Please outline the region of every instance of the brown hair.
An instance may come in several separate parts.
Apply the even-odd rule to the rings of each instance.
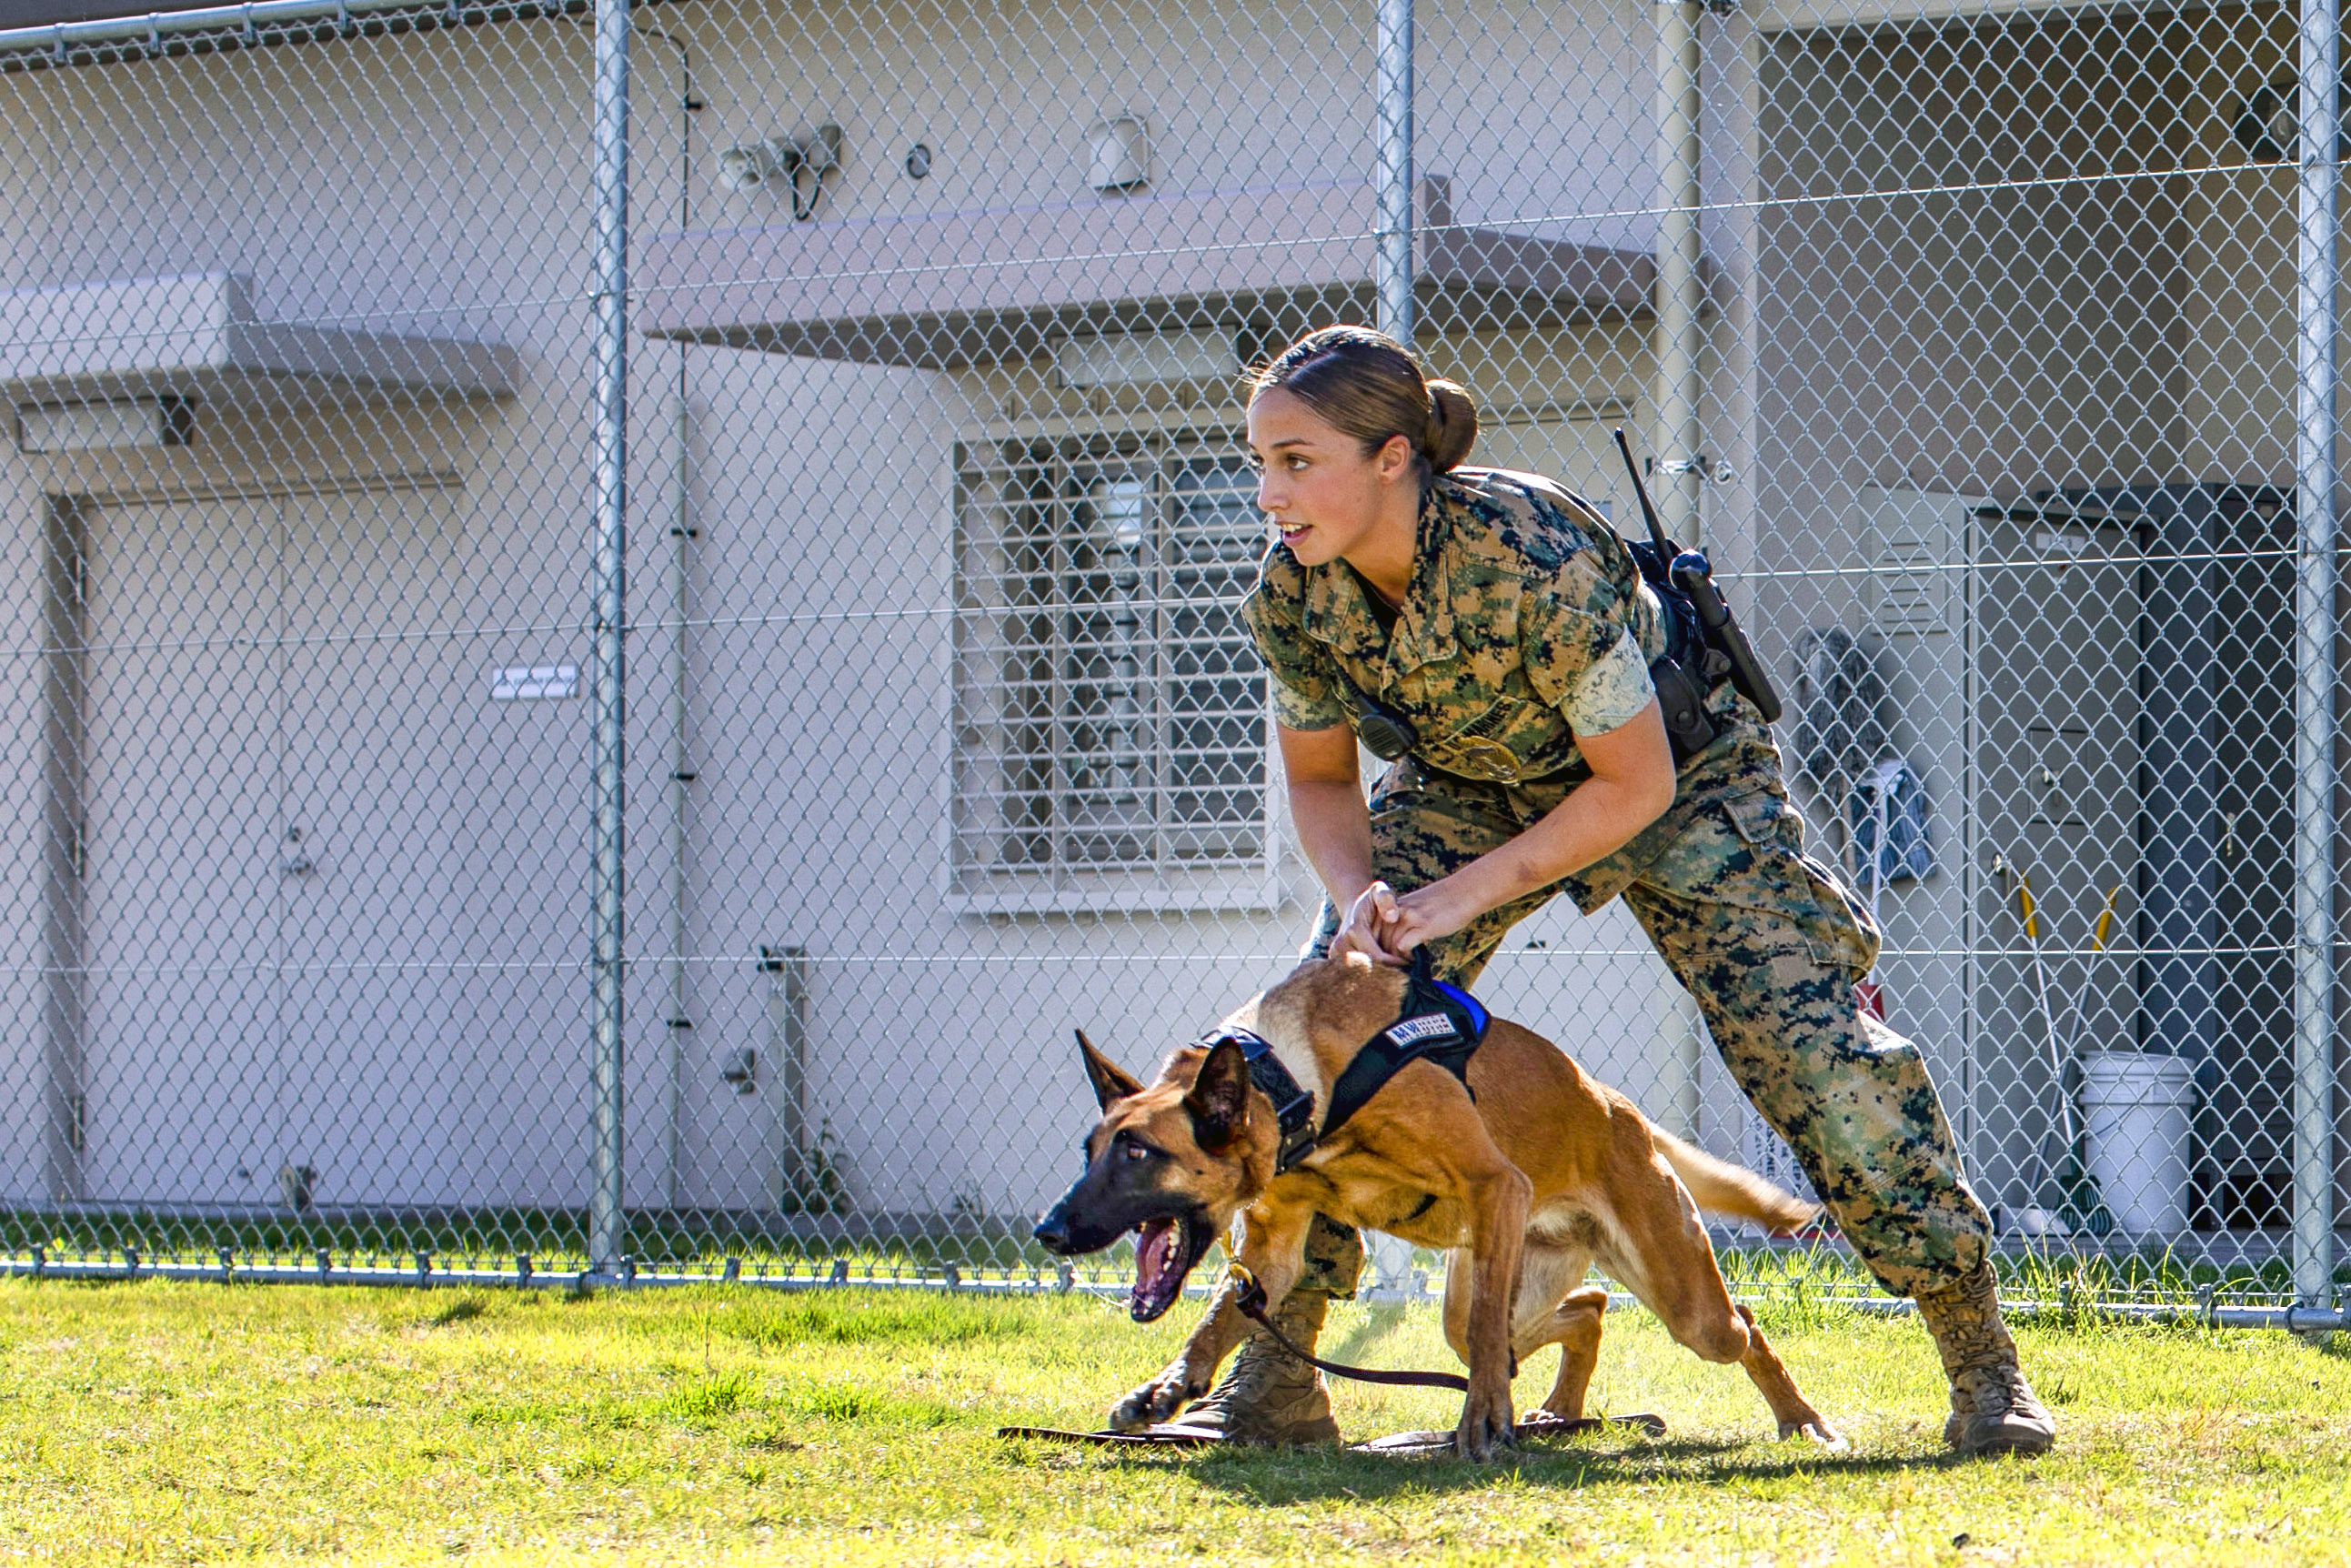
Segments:
[[[1395,436],[1404,436],[1427,474],[1445,474],[1468,456],[1479,428],[1476,406],[1468,391],[1450,380],[1426,377],[1416,358],[1388,335],[1360,326],[1333,325],[1306,334],[1250,377],[1251,400],[1277,388],[1296,396],[1335,429],[1356,439],[1368,457]]]

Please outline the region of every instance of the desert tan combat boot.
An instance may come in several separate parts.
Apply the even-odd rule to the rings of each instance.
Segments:
[[[1322,1374],[1285,1352],[1260,1328],[1244,1343],[1222,1380],[1205,1396],[1176,1419],[1183,1427],[1217,1432],[1225,1441],[1268,1446],[1289,1446],[1337,1441],[1339,1433]],[[1320,1291],[1292,1291],[1272,1315],[1272,1321],[1292,1343],[1311,1353],[1327,1311],[1328,1297]]]
[[[1951,1389],[1951,1412],[1945,1427],[1946,1441],[1962,1455],[2040,1454],[2050,1450],[2055,1440],[2054,1418],[2040,1402],[2022,1373],[2015,1346],[2001,1315],[1992,1269],[1988,1259],[1959,1281],[1938,1291],[1920,1292],[1916,1299],[1921,1318],[1935,1341]]]

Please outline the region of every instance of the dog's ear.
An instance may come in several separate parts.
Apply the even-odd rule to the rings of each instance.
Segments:
[[[1250,1084],[1247,1062],[1238,1042],[1228,1036],[1219,1040],[1202,1062],[1185,1104],[1192,1118],[1196,1140],[1205,1151],[1215,1152],[1228,1146],[1240,1132],[1247,1119]]]
[[[1134,1078],[1105,1057],[1094,1047],[1082,1030],[1074,1031],[1089,1079],[1102,1107],[1106,1110],[1113,1102],[1140,1092],[1143,1086]]]

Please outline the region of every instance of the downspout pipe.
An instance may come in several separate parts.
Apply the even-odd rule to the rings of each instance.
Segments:
[[[631,29],[630,0],[595,0],[593,48],[593,243],[591,458],[590,904],[591,1134],[587,1279],[616,1281],[626,1277],[623,1141],[625,696],[627,376],[628,127]]]
[[[2294,1198],[2292,1253],[2294,1286],[2300,1308],[2321,1311],[2331,1304],[2335,1218],[2334,992],[2335,665],[2337,213],[2341,143],[2338,0],[2301,0],[2299,10],[2299,109],[2296,278],[2296,474],[2294,921]]]
[[[1375,326],[1408,350],[1414,349],[1416,329],[1413,59],[1415,30],[1413,0],[1375,0],[1374,183],[1376,233],[1374,238]]]
[[[678,1209],[684,1195],[685,1089],[695,1030],[687,956],[689,932],[688,827],[691,785],[697,775],[690,753],[689,638],[691,544],[695,537],[689,514],[689,406],[681,388],[671,409],[672,459],[669,502],[673,601],[669,655],[670,780],[669,998],[665,1024],[668,1075],[664,1158],[666,1207]]]

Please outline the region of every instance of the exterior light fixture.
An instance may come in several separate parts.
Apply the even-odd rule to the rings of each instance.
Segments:
[[[1094,190],[1109,193],[1122,193],[1144,188],[1150,180],[1150,148],[1147,128],[1140,118],[1123,114],[1098,123],[1087,131],[1090,154],[1088,183]]]
[[[167,395],[157,397],[22,407],[16,409],[17,449],[27,454],[99,450],[185,447],[195,440],[195,403],[187,397]]]
[[[727,191],[752,193],[774,183],[790,193],[795,219],[812,218],[829,176],[841,166],[842,132],[839,124],[827,123],[801,135],[772,138],[726,148],[719,156],[717,183]]]

